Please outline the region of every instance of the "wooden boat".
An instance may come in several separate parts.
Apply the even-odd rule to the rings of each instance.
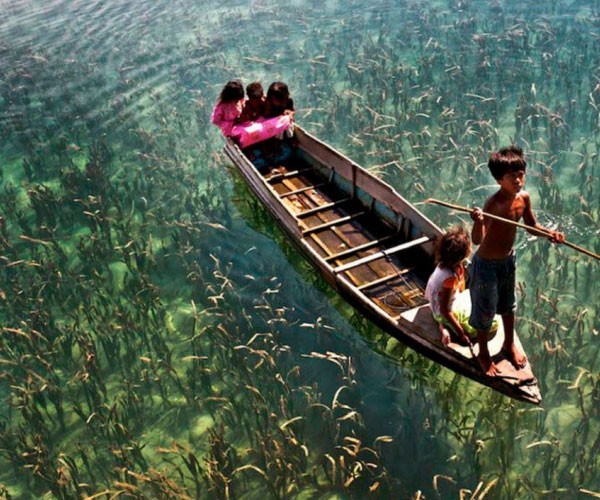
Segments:
[[[454,343],[444,346],[424,295],[424,287],[434,267],[434,239],[443,233],[439,228],[390,186],[297,125],[293,141],[279,141],[274,148],[289,152],[266,160],[259,171],[244,152],[229,138],[224,149],[251,189],[324,277],[346,300],[385,331],[420,353],[454,371],[516,399],[535,404],[541,403],[540,391],[529,364],[518,370],[501,355],[503,332],[501,327],[489,344],[490,353],[500,369],[500,376],[489,377],[484,374],[473,356],[477,352]],[[463,293],[456,301],[469,301],[468,293]]]

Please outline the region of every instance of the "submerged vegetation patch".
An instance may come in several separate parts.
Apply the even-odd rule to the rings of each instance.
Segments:
[[[545,401],[539,409],[518,404],[441,368],[392,340],[337,301],[288,247],[271,242],[281,235],[239,187],[220,151],[222,140],[209,125],[210,111],[222,84],[233,77],[267,82],[281,77],[290,84],[301,124],[379,175],[415,203],[430,197],[480,205],[494,184],[484,165],[489,151],[515,139],[528,155],[528,187],[542,223],[565,231],[569,239],[600,253],[600,208],[598,162],[600,147],[600,5],[596,2],[415,2],[393,1],[306,2],[250,1],[227,5],[181,1],[108,2],[99,13],[94,2],[0,2],[0,397],[0,496],[7,498],[146,498],[459,497],[485,498],[596,497],[600,494],[600,400],[598,264],[584,256],[530,237],[518,240],[519,332],[537,372]],[[432,207],[422,207],[443,228],[457,218]]]

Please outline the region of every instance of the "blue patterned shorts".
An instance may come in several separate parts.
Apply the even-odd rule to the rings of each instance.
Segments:
[[[505,259],[497,260],[482,259],[477,253],[473,257],[471,267],[469,267],[470,281],[469,287],[472,307],[469,324],[480,331],[488,331],[491,327],[495,314],[505,315],[516,311],[516,298],[515,294],[516,276],[516,265],[514,253]]]

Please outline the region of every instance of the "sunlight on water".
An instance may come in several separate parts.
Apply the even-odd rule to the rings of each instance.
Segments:
[[[356,313],[322,282],[255,200],[222,154],[223,140],[208,120],[221,86],[231,78],[268,83],[281,78],[290,85],[301,125],[384,179],[415,204],[431,196],[463,205],[481,204],[496,188],[486,166],[488,152],[514,140],[524,147],[528,160],[527,185],[541,224],[562,230],[572,242],[600,253],[600,209],[598,159],[600,148],[600,6],[597,2],[385,1],[290,1],[14,1],[0,0],[0,398],[0,498],[110,498],[118,494],[141,498],[419,498],[457,498],[462,494],[479,498],[597,498],[600,494],[600,325],[598,307],[599,261],[523,234],[517,242],[519,292],[518,329],[545,398],[541,408],[518,403],[436,365],[384,334]],[[468,219],[433,206],[419,207],[442,228]]]

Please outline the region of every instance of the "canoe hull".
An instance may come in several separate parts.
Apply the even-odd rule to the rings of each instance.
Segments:
[[[486,377],[468,348],[453,343],[448,347],[441,344],[437,328],[423,294],[423,289],[434,266],[433,240],[442,234],[441,230],[391,187],[337,151],[300,128],[296,127],[292,161],[270,166],[261,174],[245,154],[229,139],[224,150],[251,189],[294,243],[308,258],[328,283],[348,302],[379,327],[416,351],[454,371],[516,399],[535,404],[541,403],[541,395],[530,366],[517,370],[501,356],[500,348],[503,332],[501,327],[494,343],[490,342],[490,351],[501,372],[499,377]],[[468,294],[463,294],[461,301],[468,301]]]

